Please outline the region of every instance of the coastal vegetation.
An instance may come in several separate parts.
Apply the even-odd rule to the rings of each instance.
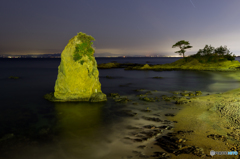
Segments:
[[[196,54],[188,56],[169,64],[158,65],[150,66],[146,64],[142,67],[138,67],[128,68],[131,69],[137,69],[144,70],[148,69],[159,70],[179,70],[177,69],[184,70],[198,70],[219,71],[235,71],[239,69],[240,67],[240,62],[235,60],[235,55],[231,53],[227,47],[228,46],[221,46],[217,48],[215,48],[210,45],[205,45],[204,49],[199,49],[199,50]],[[185,51],[182,51],[183,47],[180,51],[183,53]]]
[[[226,61],[234,61],[236,56],[230,52],[230,50],[226,47],[228,46],[221,46],[215,49],[215,48],[210,45],[204,45],[206,46],[202,49],[199,49],[199,51],[197,53],[186,58],[184,59],[187,61],[192,58],[198,59],[197,60],[201,63],[216,63]]]
[[[101,64],[97,66],[100,68],[108,68],[125,67],[125,70],[155,70],[159,71],[164,70],[192,70],[213,71],[234,71],[239,70],[240,66],[240,62],[236,60],[235,59],[235,55],[231,53],[227,46],[222,46],[215,48],[210,45],[204,45],[206,46],[202,49],[198,49],[200,50],[195,54],[191,55],[187,57],[184,56],[185,50],[185,49],[190,48],[193,46],[189,46],[189,42],[184,41],[180,41],[173,45],[174,46],[180,46],[180,50],[176,52],[182,54],[183,54],[183,58],[176,61],[172,63],[153,65],[145,64],[146,65],[136,64],[131,64],[131,65],[115,63],[111,63]]]

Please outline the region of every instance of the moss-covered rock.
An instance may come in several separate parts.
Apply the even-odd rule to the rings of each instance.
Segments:
[[[119,97],[121,96],[117,93],[110,93],[109,96],[112,97]]]
[[[147,95],[145,94],[141,94],[137,95],[139,97],[143,97]]]
[[[109,63],[98,64],[98,68],[107,68],[105,69],[111,68],[115,68],[120,67],[120,64],[118,63],[111,63],[113,62]]]
[[[185,104],[189,102],[188,100],[178,100],[174,103],[177,104]]]
[[[183,96],[189,96],[189,93],[179,93]]]
[[[147,64],[145,64],[145,65],[140,68],[142,69],[151,69],[151,67]]]
[[[115,99],[115,102],[122,103],[126,103],[132,101],[126,97],[122,97],[122,98]]]
[[[169,97],[165,95],[162,95],[162,99],[166,101],[177,100],[181,99],[180,98],[180,97],[175,96],[171,96]]]
[[[195,94],[193,93],[189,93],[189,96],[195,96]]]
[[[138,98],[141,100],[149,102],[155,102],[155,99],[154,98],[144,97],[142,98]]]
[[[61,102],[74,101],[83,101],[98,102],[107,100],[106,95],[102,93],[101,89],[101,85],[99,81],[99,73],[97,67],[97,63],[93,55],[94,53],[94,48],[90,45],[93,45],[91,41],[95,40],[93,37],[80,32],[75,36],[71,39],[61,54],[61,62],[58,68],[58,74],[54,89],[55,90],[54,94],[49,94],[44,97],[51,101]]]
[[[200,91],[196,91],[195,94],[197,96],[202,94],[202,92]]]

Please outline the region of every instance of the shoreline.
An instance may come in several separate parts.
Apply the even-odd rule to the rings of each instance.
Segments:
[[[147,64],[127,63],[121,63],[113,62],[98,64],[98,69],[102,69],[119,68],[123,68],[126,70],[153,70],[160,71],[183,70],[202,71],[215,71],[228,72],[232,72],[239,71],[240,67],[240,62],[237,60],[230,61],[230,60],[215,62],[202,63],[197,60],[197,59],[192,58],[188,60],[186,59],[180,59],[176,61],[171,63],[161,64],[154,64],[156,65],[151,64]]]
[[[177,121],[179,122],[174,124],[174,128],[173,130],[177,138],[182,138],[186,139],[186,143],[184,144],[201,147],[206,155],[206,156],[210,157],[210,150],[219,151],[240,151],[240,137],[239,139],[240,133],[238,130],[240,126],[238,119],[238,107],[240,107],[240,87],[232,90],[225,92],[221,94],[214,94],[206,96],[198,97],[198,99],[193,99],[191,103],[183,104],[181,109],[176,115],[172,117],[168,117],[168,120],[173,121]],[[192,154],[182,154],[178,156],[171,155],[172,158],[202,158]],[[234,78],[240,81],[240,74],[229,74],[226,76]],[[187,131],[191,130],[195,133],[187,134],[178,134],[177,132],[183,130]],[[230,158],[230,156],[224,155],[220,156],[215,155],[214,158]],[[231,156],[232,158],[236,158],[240,156],[238,155],[236,156]],[[222,141],[224,137],[227,141]],[[219,135],[219,138],[216,136]]]

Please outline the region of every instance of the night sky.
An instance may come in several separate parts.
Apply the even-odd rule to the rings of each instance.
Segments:
[[[79,32],[83,32],[94,37],[96,41],[93,44],[96,49],[95,56],[128,56],[141,55],[180,56],[175,53],[178,49],[171,46],[180,40],[188,40],[193,48],[187,51],[185,55],[193,54],[204,47],[207,44],[217,47],[226,45],[235,55],[240,55],[240,0],[135,0],[1,0],[0,11],[0,54],[9,55],[43,54],[58,53],[62,52],[68,41]]]

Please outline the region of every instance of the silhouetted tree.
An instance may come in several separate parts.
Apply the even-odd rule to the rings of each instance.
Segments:
[[[179,53],[179,55],[183,54],[183,57],[185,57],[184,54],[186,51],[185,49],[188,49],[193,47],[189,45],[191,44],[187,41],[182,40],[180,41],[179,41],[171,47],[173,48],[178,47],[180,48],[180,50],[175,52],[175,53]]]
[[[230,52],[230,50],[226,47],[228,46],[221,46],[217,48],[215,48],[210,45],[204,45],[206,46],[202,49],[198,49],[200,50],[195,54],[190,56],[196,58],[202,63],[209,62],[217,62],[227,60],[231,60],[231,61],[235,60],[235,58],[236,56]]]
[[[196,53],[198,54],[202,55],[200,56],[210,55],[214,53],[214,49],[216,49],[210,45],[204,45],[206,46],[202,49],[198,49],[200,50]]]

